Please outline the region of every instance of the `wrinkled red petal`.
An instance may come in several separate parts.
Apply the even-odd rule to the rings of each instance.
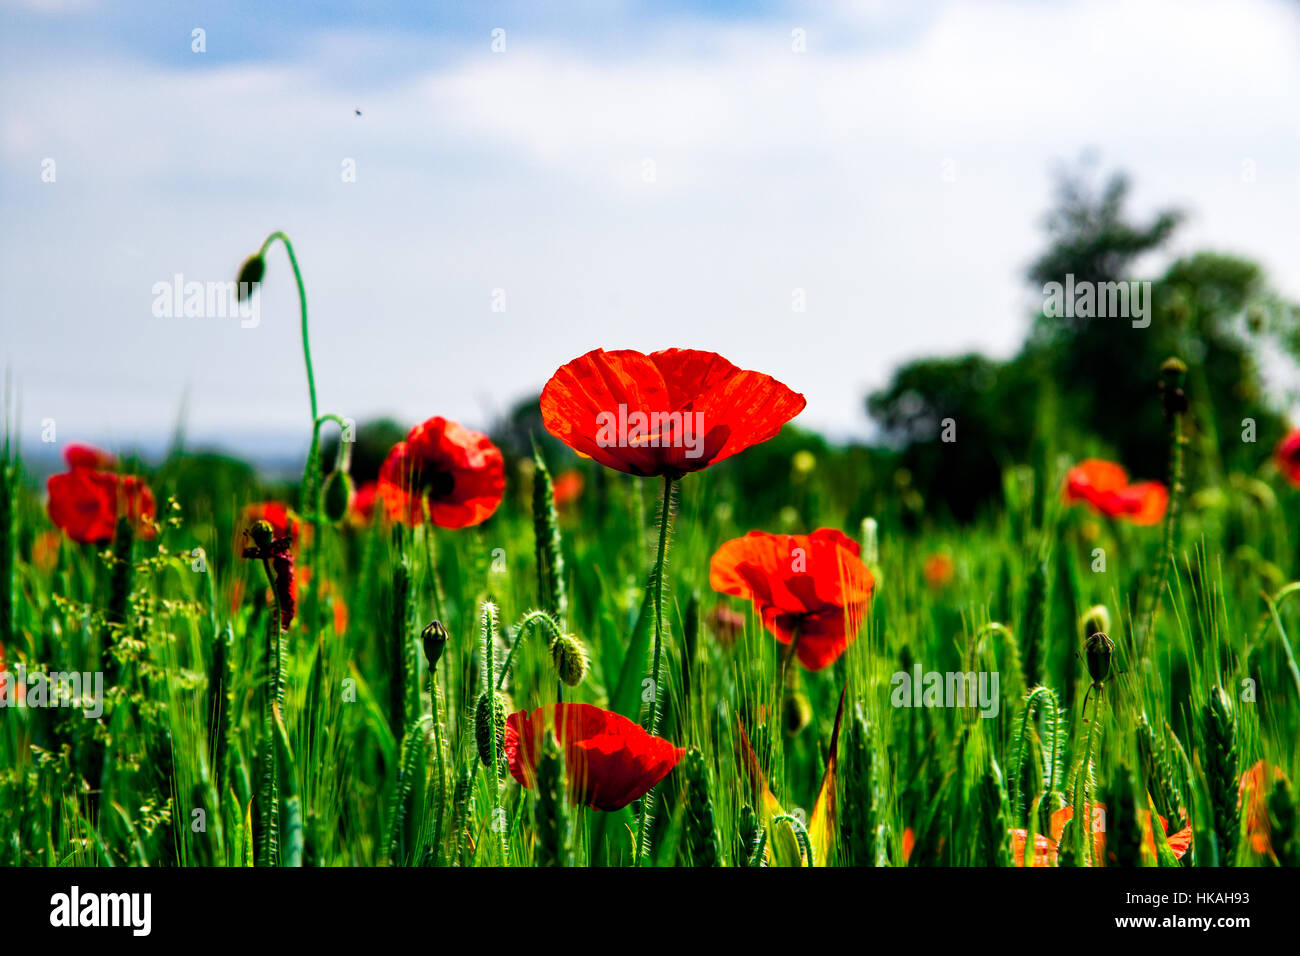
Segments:
[[[835,529],[820,529],[809,535],[776,535],[755,531],[723,544],[713,556],[710,567],[710,584],[715,590],[752,601],[766,628],[785,645],[799,635],[795,654],[806,669],[819,670],[836,660],[856,637],[874,587],[874,578],[859,558],[859,544]]]
[[[588,704],[556,704],[531,711],[520,711],[508,716],[505,738],[505,754],[511,774],[523,787],[535,786],[537,760],[543,732],[553,732],[563,751],[570,800],[601,810],[617,810],[642,797],[674,768],[685,751],[660,737],[650,735],[637,724],[620,715]]]
[[[679,475],[698,470],[775,436],[782,425],[803,410],[805,399],[771,377],[738,368],[714,352],[671,348],[646,355],[633,350],[604,351],[598,348],[560,367],[544,387],[540,402],[544,426],[578,453],[613,469],[640,476]],[[636,416],[645,416],[638,427]]]

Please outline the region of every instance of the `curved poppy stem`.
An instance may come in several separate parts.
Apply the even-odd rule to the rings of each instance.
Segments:
[[[652,571],[653,577],[652,589],[655,631],[651,676],[652,699],[647,728],[652,735],[657,734],[660,715],[662,639],[663,630],[662,619],[663,587],[667,553],[668,532],[672,505],[673,476],[665,475],[659,527],[656,561]],[[657,787],[652,787],[644,797],[637,844],[636,865],[640,866],[651,850],[652,835]]]
[[[291,240],[283,231],[275,231],[266,238],[259,251],[259,257],[264,258],[270,246],[277,240],[284,246],[295,278],[300,304],[302,347],[307,377],[313,426],[312,441],[309,451],[301,491],[303,512],[315,522],[318,512],[315,496],[315,475],[319,454],[319,421],[317,397],[310,349],[308,313],[304,283]]]

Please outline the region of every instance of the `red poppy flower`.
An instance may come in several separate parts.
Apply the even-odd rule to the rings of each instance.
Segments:
[[[1140,525],[1152,525],[1160,522],[1164,517],[1168,503],[1168,491],[1160,482],[1146,482],[1130,485],[1127,473],[1123,467],[1115,463],[1097,459],[1089,459],[1070,469],[1067,475],[1064,499],[1067,503],[1086,502],[1099,512],[1112,518],[1123,518]]]
[[[586,703],[553,704],[533,711],[520,711],[508,717],[505,735],[505,753],[512,776],[524,787],[534,786],[536,764],[543,733],[553,732],[563,751],[570,799],[600,810],[618,810],[646,794],[674,768],[685,750],[643,730],[636,722]]]
[[[349,523],[358,526],[368,526],[373,520],[375,505],[378,499],[378,482],[372,481],[364,483],[357,488],[353,498],[348,517]]]
[[[874,587],[874,577],[859,558],[860,546],[838,530],[821,528],[809,535],[774,535],[756,530],[722,545],[711,559],[710,584],[717,591],[751,600],[768,630],[781,642],[787,644],[798,634],[795,654],[807,670],[818,671],[836,660],[855,639]]]
[[[492,515],[502,500],[505,484],[504,460],[501,452],[487,436],[441,417],[434,417],[412,429],[406,440],[395,445],[381,467],[377,489],[390,518],[415,526],[424,522],[427,509],[429,520],[441,527],[455,529],[479,524]]]
[[[64,458],[70,468],[90,468],[96,470],[106,470],[112,468],[115,463],[115,458],[111,453],[86,444],[70,443],[64,448]]]
[[[937,590],[944,588],[952,581],[955,573],[955,566],[951,557],[943,554],[932,554],[925,559],[923,569],[924,578],[931,588]]]
[[[1288,433],[1279,444],[1275,451],[1275,464],[1279,471],[1294,485],[1300,486],[1300,427]]]
[[[1067,806],[1052,813],[1050,821],[1051,837],[1036,833],[1034,855],[1031,866],[1036,867],[1056,866],[1060,842],[1065,825],[1074,815],[1073,808]],[[1092,819],[1091,829],[1093,848],[1093,857],[1099,865],[1105,865],[1106,856],[1105,819],[1105,805],[1099,802],[1095,806],[1090,804],[1086,807]],[[1180,831],[1168,834],[1169,821],[1162,816],[1157,816],[1167,836],[1167,841],[1176,858],[1181,859],[1192,845],[1193,832],[1190,820]],[[1143,835],[1143,843],[1153,858],[1156,852],[1150,811],[1138,809],[1137,816]],[[1015,866],[1023,866],[1027,833],[1025,829],[1011,829],[1013,858]]]
[[[300,535],[301,525],[286,503],[274,500],[248,503],[242,510],[238,532],[241,539],[244,531],[248,530],[257,520],[266,520],[271,524],[275,537],[292,537],[296,546]]]
[[[582,473],[575,469],[569,469],[557,475],[553,483],[553,496],[555,505],[559,509],[563,509],[572,504],[580,497],[584,489],[585,483]]]
[[[1262,759],[1240,776],[1238,807],[1245,809],[1246,829],[1253,851],[1264,856],[1272,853],[1268,805],[1269,777],[1268,765]],[[1285,775],[1280,767],[1273,766],[1271,775],[1274,781],[1284,779]]]
[[[123,515],[130,520],[141,537],[151,537],[154,533],[152,521],[157,511],[152,491],[140,478],[96,470],[88,465],[76,465],[68,472],[51,476],[47,483],[49,516],[54,524],[65,532],[72,540],[84,543],[100,543],[112,540],[118,518]]]
[[[646,354],[632,350],[604,351],[598,348],[560,367],[543,389],[540,405],[546,430],[582,455],[621,472],[642,476],[677,476],[702,469],[776,435],[781,427],[804,409],[805,399],[768,375],[740,369],[713,352],[673,348]]]

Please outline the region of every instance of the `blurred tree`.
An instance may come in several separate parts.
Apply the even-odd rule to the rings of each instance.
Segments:
[[[1000,493],[1002,466],[1031,456],[1041,465],[1046,453],[1032,438],[1077,455],[1101,453],[1119,460],[1138,479],[1164,479],[1169,445],[1156,385],[1161,361],[1179,354],[1191,367],[1193,465],[1216,474],[1222,466],[1252,471],[1282,433],[1283,421],[1266,396],[1255,356],[1268,340],[1300,355],[1295,311],[1269,289],[1257,264],[1207,251],[1174,261],[1141,299],[1130,299],[1127,317],[1063,314],[1049,303],[1054,282],[1067,289],[1130,281],[1139,257],[1161,250],[1183,218],[1177,210],[1160,211],[1144,224],[1131,219],[1125,207],[1129,186],[1123,174],[1114,174],[1097,188],[1087,163],[1059,175],[1055,206],[1045,219],[1048,247],[1027,271],[1045,301],[1018,356],[1004,363],[976,355],[915,361],[897,371],[888,387],[869,396],[866,408],[900,450],[900,459],[931,508],[939,498],[960,520],[972,518],[982,502]],[[956,422],[956,442],[944,442],[940,423],[948,417]],[[1255,443],[1242,441],[1245,420],[1254,420]],[[1136,316],[1138,300],[1146,314]]]

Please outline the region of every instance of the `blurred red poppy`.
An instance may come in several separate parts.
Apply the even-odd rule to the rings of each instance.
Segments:
[[[1268,802],[1270,786],[1269,777],[1275,782],[1284,779],[1285,775],[1280,767],[1272,765],[1271,772],[1265,761],[1260,760],[1240,776],[1238,806],[1244,810],[1246,830],[1254,852],[1263,855],[1272,855]]]
[[[97,470],[106,470],[112,468],[115,463],[115,458],[111,453],[89,445],[77,443],[69,443],[64,450],[64,458],[70,468],[89,468]]]
[[[674,768],[685,750],[645,731],[637,723],[617,714],[586,703],[553,704],[533,711],[520,711],[509,716],[505,736],[505,753],[512,776],[524,787],[534,787],[536,766],[543,733],[553,732],[563,752],[570,800],[601,810],[618,810],[646,794]]]
[[[758,530],[723,544],[711,558],[710,585],[717,591],[751,600],[768,630],[785,645],[798,636],[794,654],[809,671],[820,670],[835,661],[856,637],[875,584],[872,574],[861,561],[859,545],[838,530],[822,528],[809,535],[772,535]]]
[[[1035,834],[1034,856],[1030,866],[1037,867],[1056,866],[1059,850],[1059,842],[1063,834],[1065,825],[1074,815],[1073,808],[1068,806],[1053,812],[1050,821],[1051,837],[1041,834]],[[1105,804],[1099,803],[1087,805],[1092,821],[1091,828],[1094,860],[1104,867],[1106,859]],[[1191,846],[1193,837],[1192,825],[1189,821],[1182,829],[1172,834],[1168,833],[1169,821],[1162,816],[1157,816],[1163,829],[1167,835],[1167,841],[1176,858],[1181,859]],[[1156,852],[1150,810],[1137,810],[1137,816],[1143,835],[1143,843],[1154,860]],[[1025,848],[1028,833],[1025,829],[1011,829],[1014,866],[1024,866]]]
[[[48,512],[52,522],[73,540],[83,543],[100,543],[112,540],[119,515],[127,517],[140,537],[152,537],[155,531],[152,521],[156,513],[155,499],[149,486],[139,477],[97,470],[97,466],[112,462],[111,456],[86,446],[71,445],[64,451],[71,470],[50,477],[47,482]]]
[[[1114,518],[1122,518],[1139,525],[1150,525],[1158,523],[1164,518],[1168,503],[1168,491],[1160,482],[1146,482],[1129,485],[1127,473],[1123,467],[1115,463],[1097,459],[1087,459],[1068,471],[1064,499],[1067,503],[1086,502],[1103,515]]]
[[[276,500],[249,503],[242,509],[237,534],[236,552],[250,558],[265,558],[270,561],[276,578],[275,590],[268,585],[264,592],[268,607],[276,602],[278,590],[283,629],[287,629],[296,613],[300,585],[305,586],[311,577],[309,568],[300,567],[295,570],[295,563],[304,544],[310,544],[312,529],[310,525],[300,521],[287,504]],[[258,520],[266,520],[271,526],[274,540],[288,542],[286,547],[260,552],[255,548],[246,547],[248,534]],[[237,608],[243,597],[242,582],[237,582],[237,592],[234,597],[232,610]]]
[[[575,469],[569,469],[557,475],[553,483],[553,496],[555,505],[559,509],[563,509],[572,504],[580,497],[584,489],[585,483],[582,473]]]
[[[923,567],[924,577],[930,588],[937,590],[946,587],[953,579],[955,572],[955,566],[952,558],[944,554],[932,554],[925,559]]]
[[[727,648],[732,647],[743,633],[746,622],[746,615],[720,604],[711,610],[707,619],[710,627],[721,644]]]
[[[243,532],[249,529],[257,520],[267,520],[271,525],[276,538],[291,536],[296,546],[301,532],[301,524],[285,502],[274,500],[249,503],[241,510],[240,525],[237,531],[242,541]]]
[[[406,440],[395,445],[380,468],[378,493],[390,518],[415,526],[423,523],[426,516],[437,526],[454,529],[480,524],[491,516],[502,500],[505,486],[504,460],[501,452],[487,436],[441,417],[434,417],[412,429]]]
[[[1293,485],[1300,486],[1300,427],[1289,432],[1278,445],[1275,451],[1275,463],[1277,468]]]
[[[375,480],[362,484],[356,489],[348,515],[348,520],[350,524],[363,527],[368,526],[373,520],[376,503],[378,499],[378,484]]]
[[[605,351],[598,348],[560,367],[544,387],[540,403],[544,425],[550,433],[581,454],[613,469],[638,476],[678,476],[701,469],[775,436],[783,425],[804,410],[805,399],[768,375],[740,369],[716,353],[689,349],[669,349],[646,354],[632,350]]]

